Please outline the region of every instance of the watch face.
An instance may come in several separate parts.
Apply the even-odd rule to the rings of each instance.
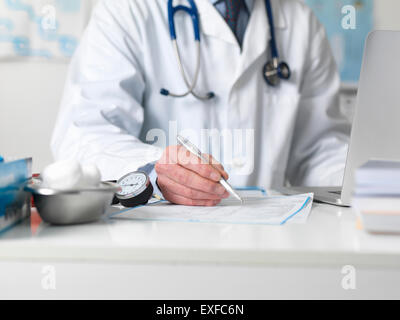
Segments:
[[[118,182],[121,188],[121,191],[117,194],[118,196],[127,197],[135,197],[142,193],[146,188],[148,184],[148,178],[146,174],[141,172],[136,172],[127,175],[120,179]]]

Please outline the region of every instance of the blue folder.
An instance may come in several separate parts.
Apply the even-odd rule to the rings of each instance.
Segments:
[[[9,229],[16,224],[30,215],[30,194],[23,189],[31,176],[31,167],[32,159],[25,159],[9,162],[4,162],[4,159],[0,155],[0,233]]]

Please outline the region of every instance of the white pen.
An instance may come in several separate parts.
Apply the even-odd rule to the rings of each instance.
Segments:
[[[191,153],[196,156],[200,158],[203,162],[208,163],[209,159],[205,158],[200,150],[192,143],[187,139],[179,135],[178,134],[177,139],[178,143],[181,145]],[[226,190],[243,204],[243,200],[230,184],[222,177],[221,178],[220,183]]]

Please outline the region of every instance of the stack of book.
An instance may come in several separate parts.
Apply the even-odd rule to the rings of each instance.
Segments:
[[[356,210],[361,220],[363,226],[367,231],[381,233],[400,233],[400,162],[375,160],[368,162],[357,170],[355,178],[355,191],[353,201],[353,206]]]
[[[17,223],[30,215],[30,194],[24,191],[24,188],[31,176],[31,159],[26,159],[9,162],[5,162],[0,156],[0,233],[10,228]]]

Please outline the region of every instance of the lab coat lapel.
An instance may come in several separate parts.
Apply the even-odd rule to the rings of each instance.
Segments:
[[[239,73],[238,78],[261,56],[265,56],[265,61],[270,58],[270,54],[266,52],[269,47],[270,33],[270,29],[266,11],[265,0],[255,0],[254,7],[247,27],[243,44],[242,60],[241,69]],[[286,28],[286,20],[280,4],[280,0],[271,0],[271,4],[273,9],[274,24],[276,31]],[[277,41],[280,41],[279,36],[277,36]]]
[[[237,45],[237,41],[233,33],[224,19],[218,11],[212,4],[209,0],[196,0],[196,5],[197,5],[200,17],[201,29],[203,34],[209,36],[215,37],[219,39],[234,45]]]

